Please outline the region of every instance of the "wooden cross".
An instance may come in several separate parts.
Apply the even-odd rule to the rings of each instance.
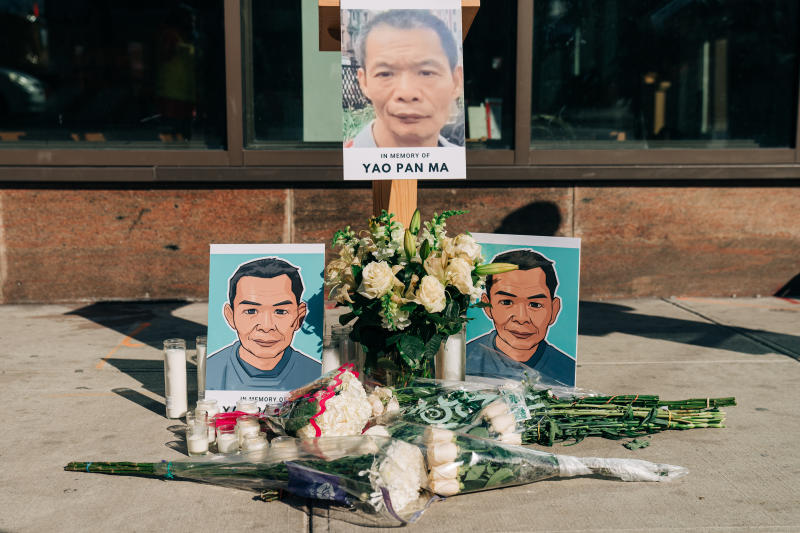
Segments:
[[[407,227],[417,206],[417,180],[378,180],[373,182],[373,214],[378,215],[383,208],[394,214],[396,219]],[[341,49],[340,10],[340,0],[318,0],[319,18],[319,51],[337,51]],[[480,6],[480,0],[461,0],[462,10],[462,38],[465,38]]]

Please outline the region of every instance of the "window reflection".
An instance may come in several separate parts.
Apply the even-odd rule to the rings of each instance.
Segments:
[[[91,2],[87,0],[0,0],[0,148],[46,147],[55,148],[221,148],[225,137],[224,50],[221,2],[193,1]]]
[[[364,110],[354,74],[355,66],[342,72],[340,52],[319,51],[318,0],[259,0],[245,2],[246,8],[245,49],[245,87],[248,122],[246,126],[248,146],[252,148],[283,148],[292,147],[341,149],[343,116],[342,111],[342,85],[351,110],[348,119],[369,120],[357,115]],[[467,146],[471,148],[509,148],[513,146],[516,25],[508,22],[516,19],[516,3],[505,2],[483,2],[463,45],[464,57],[466,128]]]
[[[793,145],[796,108],[798,3],[793,0],[746,2],[727,0],[604,0],[592,3],[579,0],[547,0],[535,2],[532,125],[533,148],[733,148],[788,147]]]

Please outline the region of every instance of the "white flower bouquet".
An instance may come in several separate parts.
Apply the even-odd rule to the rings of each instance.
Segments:
[[[440,428],[401,422],[388,428],[388,432],[395,438],[416,444],[425,450],[430,490],[438,495],[445,496],[524,484],[555,477],[598,476],[617,478],[626,481],[669,481],[689,473],[684,467],[632,459],[596,458],[584,458],[552,454],[520,446],[502,443]]]
[[[351,362],[326,374],[314,382],[292,392],[290,396],[280,407],[276,415],[268,417],[272,429],[278,433],[301,438],[330,437],[338,436],[359,435],[373,415],[373,405],[370,401],[364,388],[358,378],[359,374]]]
[[[298,496],[335,502],[383,517],[385,523],[396,520],[403,523],[416,521],[431,499],[424,490],[427,486],[427,471],[421,450],[417,446],[386,437],[356,436],[303,440],[289,439],[288,445],[273,446],[258,455],[248,454],[229,456],[219,455],[150,463],[116,462],[73,462],[65,466],[65,470],[198,481],[249,490],[261,490],[282,489]],[[336,452],[327,454],[319,450],[328,450]]]
[[[340,304],[349,306],[351,311],[339,317],[343,325],[355,319],[350,338],[364,347],[366,354],[365,366],[368,372],[395,373],[403,377],[418,376],[433,377],[433,358],[444,339],[461,331],[466,321],[466,312],[469,306],[482,306],[478,300],[486,276],[516,269],[516,265],[502,264],[482,265],[481,248],[469,234],[460,234],[452,238],[446,235],[446,220],[465,211],[446,211],[421,225],[419,211],[415,211],[408,229],[393,219],[393,215],[385,212],[370,219],[368,230],[357,233],[347,227],[334,235],[333,244],[339,247],[339,257],[326,265],[325,281],[331,287],[330,296]]]

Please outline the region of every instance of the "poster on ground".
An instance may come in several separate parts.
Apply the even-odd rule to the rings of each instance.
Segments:
[[[321,374],[321,363],[324,298],[323,286],[324,244],[212,244],[210,251],[208,339],[206,370],[206,398],[217,399],[224,411],[231,411],[239,399],[256,400],[260,408],[282,401],[290,391],[318,378]]]
[[[492,306],[468,310],[467,339],[467,374],[518,377],[520,363],[541,373],[544,380],[556,384],[575,386],[577,353],[580,257],[580,238],[530,236],[474,233],[473,236],[482,247],[482,254],[486,262],[509,263],[518,265],[518,270],[487,277],[485,291],[480,300]]]

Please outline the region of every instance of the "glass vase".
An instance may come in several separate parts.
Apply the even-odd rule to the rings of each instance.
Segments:
[[[466,374],[466,340],[465,327],[458,334],[451,335],[444,340],[436,354],[434,361],[435,371],[435,378],[440,380],[457,381],[464,381]]]

